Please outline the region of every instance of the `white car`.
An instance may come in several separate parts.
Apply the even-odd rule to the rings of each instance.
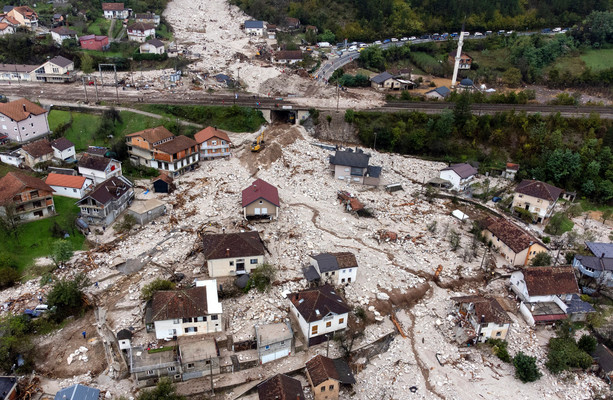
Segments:
[[[480,32],[475,32],[474,35],[475,37],[479,37],[484,35]]]
[[[470,32],[463,32],[463,36],[466,37],[470,36]]]
[[[411,41],[416,40],[418,39],[414,36],[410,36],[408,40]]]
[[[561,32],[562,28],[558,27],[555,28],[551,31],[555,33]]]
[[[398,39],[396,38],[391,38],[391,42],[398,42]]]
[[[359,46],[361,48],[365,48],[369,46],[367,43],[360,43]]]
[[[354,46],[349,47],[348,51],[357,51],[357,46],[353,45]]]
[[[378,40],[373,43],[376,45],[380,45],[383,43],[379,40]]]
[[[404,37],[400,39],[400,41],[405,42],[409,40],[407,37]]]

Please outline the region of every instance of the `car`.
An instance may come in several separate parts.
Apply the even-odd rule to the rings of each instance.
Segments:
[[[555,33],[561,32],[562,28],[558,27],[554,28],[552,31]]]
[[[410,41],[417,40],[417,38],[418,37],[412,36],[407,39]]]
[[[419,37],[421,38],[419,39],[426,40],[431,38],[430,35],[423,35]]]
[[[398,42],[398,39],[396,38],[391,38],[391,42]]]
[[[483,36],[483,33],[479,32],[475,32],[474,35],[475,37],[479,37]]]
[[[379,40],[378,40],[373,43],[376,45],[380,45],[383,43]]]
[[[499,197],[493,197],[492,200],[492,202],[496,203],[501,201],[502,199]]]
[[[547,33],[551,33],[551,29],[549,28],[545,28],[540,32],[547,34]]]
[[[409,40],[407,37],[402,37],[400,40],[400,41],[405,42]]]
[[[336,46],[337,48],[341,48],[345,47],[345,44],[343,43],[337,43]]]
[[[391,42],[391,39],[385,39],[383,42],[383,44],[386,44]]]
[[[463,32],[464,37],[467,37],[471,35],[470,32]]]
[[[353,46],[349,47],[348,51],[357,51],[357,46],[355,45],[351,45]]]
[[[365,48],[369,46],[367,43],[359,43],[359,47],[361,48]]]
[[[457,32],[453,32],[451,35],[452,38],[454,38],[458,36],[458,33]]]
[[[499,30],[498,33],[498,35],[503,35],[507,32],[504,30]]]
[[[491,31],[486,31],[485,34],[487,36],[491,35],[493,32]]]
[[[509,30],[508,32],[507,30],[507,35],[510,35],[514,33],[514,31],[513,30]]]

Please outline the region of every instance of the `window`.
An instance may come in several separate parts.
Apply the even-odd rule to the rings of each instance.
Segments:
[[[326,322],[326,328],[332,327],[331,326],[331,321],[327,321],[329,322]]]
[[[152,370],[148,370],[147,373],[148,376],[154,375],[154,371]]]
[[[211,143],[211,145],[215,146],[216,144],[217,146],[217,141],[216,140],[212,140]]]
[[[345,283],[345,278],[342,278],[341,281],[341,283]]]
[[[263,204],[263,201],[261,200],[259,200],[259,204]]]
[[[191,369],[194,368],[194,363],[188,363],[187,365],[187,369]]]
[[[342,324],[344,323],[344,318],[339,318],[339,322],[337,323]]]
[[[254,265],[258,263],[256,262],[259,260],[255,259],[250,259],[250,264]]]
[[[499,337],[501,336],[501,332],[499,331],[500,332],[496,332],[496,336]]]
[[[352,271],[351,267],[349,270],[349,273],[353,272]]]
[[[78,190],[73,188],[73,192],[76,193],[77,191]]]
[[[184,329],[185,333],[196,333],[198,330],[198,328],[196,327],[189,327]]]
[[[321,392],[325,392],[326,388],[327,387],[323,386],[321,388]]]
[[[204,322],[206,321],[206,317],[198,317],[194,320],[197,322]]]
[[[169,372],[173,372],[176,371],[176,367],[174,366],[170,366],[172,367],[168,367],[167,369]]]
[[[330,391],[334,390],[334,385],[329,385],[329,389]]]
[[[190,323],[192,322],[192,318],[190,317],[188,318],[183,318],[183,323]]]
[[[234,261],[230,261],[229,264],[230,266],[234,266]]]
[[[218,320],[218,315],[212,315],[211,318],[211,320]]]
[[[314,335],[316,335],[318,332],[318,327],[319,326],[315,325],[313,327],[312,325],[312,330],[311,334]]]

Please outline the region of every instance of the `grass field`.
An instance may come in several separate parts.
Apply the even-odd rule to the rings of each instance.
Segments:
[[[613,49],[600,49],[598,50],[589,50],[584,53],[580,57],[587,67],[591,68],[593,72],[598,72],[606,69],[613,68]]]
[[[106,19],[102,17],[101,17],[92,22],[88,27],[88,30],[89,34],[101,35],[105,35],[105,37],[108,33],[108,30],[110,26],[111,21]],[[118,24],[121,26],[121,23]]]
[[[480,68],[489,68],[503,71],[513,66],[509,61],[510,50],[506,49],[498,49],[496,50],[486,50],[482,52],[470,52],[471,57],[473,57],[473,61],[478,64]]]
[[[5,252],[14,256],[18,264],[20,272],[32,264],[34,259],[50,255],[53,243],[58,239],[53,237],[50,230],[55,221],[61,226],[67,226],[67,215],[76,215],[79,211],[78,207],[74,205],[75,199],[59,196],[54,196],[54,202],[57,216],[31,222],[25,224],[20,227],[19,239],[3,235],[0,244],[0,252]],[[75,229],[74,233],[67,239],[72,243],[74,251],[83,249],[85,237]]]

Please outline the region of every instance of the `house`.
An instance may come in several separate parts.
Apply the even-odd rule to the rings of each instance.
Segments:
[[[18,6],[12,8],[7,14],[7,16],[13,18],[20,25],[18,26],[23,26],[31,30],[38,28],[38,16],[36,12],[27,6]]]
[[[318,355],[306,362],[306,371],[307,379],[312,388],[315,400],[322,400],[327,399],[334,400],[339,398],[339,393],[341,385],[351,385],[356,383],[355,379],[348,365],[344,360],[340,359],[335,360],[321,355]]]
[[[512,321],[506,312],[500,304],[495,298],[475,295],[450,298],[456,305],[455,311],[457,319],[456,339],[460,344],[464,344],[470,341],[472,343],[485,342],[489,339],[497,339],[506,340]]]
[[[0,22],[0,36],[5,35],[15,34],[15,29],[14,25],[10,24],[6,22]]]
[[[335,291],[331,285],[325,285],[317,288],[294,293],[287,295],[290,302],[290,312],[297,319],[302,333],[310,346],[321,343],[330,338],[334,332],[343,330],[347,327],[348,319],[348,314],[351,310],[344,301]]]
[[[74,62],[62,56],[56,56],[43,64],[34,71],[36,81],[51,83],[61,83],[72,82],[76,80],[76,75],[74,72]]]
[[[281,400],[305,400],[306,398],[300,381],[283,374],[278,374],[257,385],[258,396],[259,400],[268,400],[272,399]]]
[[[44,139],[40,139],[22,146],[21,153],[24,158],[24,163],[31,168],[35,169],[36,165],[40,163],[51,161],[54,155],[54,151],[49,142],[46,138]]]
[[[510,279],[511,290],[515,293],[520,301],[520,312],[528,324],[533,325],[537,323],[550,323],[567,318],[569,304],[573,299],[573,295],[579,295],[579,290],[573,268],[569,266],[561,267],[528,267],[512,273]]]
[[[76,32],[64,26],[62,26],[51,29],[51,37],[57,44],[62,45],[63,41],[65,40],[74,39],[77,41],[78,37]]]
[[[472,58],[468,55],[467,54],[462,52],[459,59],[459,70],[470,70],[471,68],[472,62]],[[457,50],[453,51],[448,54],[448,60],[451,64],[455,64],[457,54]]]
[[[90,224],[108,226],[113,223],[118,216],[128,207],[134,197],[133,184],[123,176],[113,176],[99,184],[90,192],[83,197],[76,203],[80,208],[82,217]]]
[[[274,58],[273,62],[284,64],[288,64],[291,65],[303,60],[303,55],[302,51],[298,50],[284,50],[282,51],[278,51],[274,54]]]
[[[259,21],[249,20],[250,21],[245,21],[244,26],[245,33],[252,36],[264,36],[265,28],[265,24],[263,21]]]
[[[262,325],[255,324],[255,331],[259,361],[263,364],[291,355],[293,339],[293,331],[289,321],[284,322]]]
[[[197,335],[222,331],[221,317],[222,311],[222,306],[218,299],[216,279],[208,281],[200,281],[202,286],[184,289],[159,291],[155,292],[146,312],[146,323],[148,331],[154,330],[156,339],[170,339],[181,336]]]
[[[6,213],[6,209],[7,205],[11,204],[15,206],[15,216],[21,220],[31,220],[46,217],[55,214],[54,202],[52,194],[54,190],[40,179],[18,172],[10,172],[0,179],[0,212]]]
[[[130,10],[124,8],[124,3],[102,3],[102,9],[104,13],[104,17],[107,19],[125,19],[129,17]]]
[[[445,99],[449,96],[451,92],[449,88],[445,86],[441,86],[426,92],[425,94],[426,98],[430,99],[434,99],[441,100]]]
[[[515,180],[515,177],[519,169],[519,164],[511,163],[506,163],[506,167],[504,173],[503,171],[502,177],[509,180]]]
[[[211,337],[192,337],[180,336],[177,341],[182,374],[182,380],[185,381],[196,378],[209,377],[220,374],[220,352],[215,338]]]
[[[135,22],[145,23],[152,24],[157,27],[160,23],[160,16],[153,13],[138,13],[134,15]]]
[[[370,154],[366,154],[357,148],[355,152],[348,150],[337,150],[334,156],[330,156],[330,169],[334,171],[334,175],[335,179],[342,180],[353,183],[358,183],[368,185],[378,186],[380,182],[381,166],[369,166]]]
[[[50,173],[45,180],[45,183],[53,189],[57,195],[80,199],[81,199],[92,186],[93,182],[92,180],[82,176],[66,175],[64,174]]]
[[[173,382],[180,382],[182,379],[182,370],[179,358],[177,346],[168,346],[163,348],[164,352],[156,349],[146,349],[142,347],[133,347],[128,350],[128,355],[127,359],[129,363],[130,371],[139,388],[153,386],[158,382],[160,378],[165,378],[169,379]]]
[[[171,193],[177,188],[173,182],[173,178],[164,173],[163,173],[152,181],[153,187],[155,193]]]
[[[122,175],[121,162],[111,158],[90,155],[85,153],[78,162],[78,170],[80,174],[90,179],[97,185],[108,180],[113,177],[117,177]]]
[[[16,82],[25,81],[31,81],[33,77],[33,71],[39,66],[35,65],[15,64],[0,64],[0,81],[12,81]]]
[[[112,155],[112,153],[109,148],[98,146],[88,146],[87,150],[84,153],[84,155],[90,155],[110,158]]]
[[[469,185],[472,180],[478,172],[474,167],[467,163],[460,163],[451,165],[441,170],[439,174],[439,178],[449,181],[453,190],[462,191],[466,189]]]
[[[194,168],[197,165],[199,157],[199,146],[196,141],[186,136],[175,136],[163,126],[152,128],[126,135],[126,139],[128,146],[128,151],[132,163],[136,165],[144,165],[165,172],[169,175],[176,176]]]
[[[387,89],[398,90],[402,89],[403,85],[401,82],[388,72],[386,71],[382,73],[371,78],[371,87],[378,89]]]
[[[272,24],[268,24],[270,25],[267,25],[267,38],[270,39],[275,39],[276,37],[277,26]]]
[[[278,218],[280,202],[277,188],[261,179],[257,179],[247,188],[242,191],[242,201],[243,215],[245,219],[258,219],[263,218],[274,219]]]
[[[165,50],[164,48],[164,44],[161,40],[153,38],[140,45],[139,50],[140,53],[155,54],[164,54]]]
[[[250,232],[213,234],[207,234],[203,235],[203,252],[209,276],[213,278],[215,277],[239,275],[249,273],[259,265],[264,263],[264,246],[260,238],[259,232]]]
[[[166,207],[165,203],[157,199],[153,199],[141,200],[137,200],[133,201],[131,206],[128,208],[127,213],[135,218],[136,222],[141,225],[145,225],[160,216],[164,215],[166,212]]]
[[[0,152],[0,162],[18,167],[20,167],[25,162],[25,158],[19,149],[5,152]]]
[[[572,265],[578,272],[583,281],[588,280],[592,278],[596,286],[613,287],[613,244],[609,243],[586,242],[586,247],[590,254],[589,255],[575,254]]]
[[[536,238],[513,223],[503,218],[494,218],[490,217],[484,220],[482,234],[486,242],[491,242],[493,247],[498,250],[501,256],[512,266],[526,266],[538,253],[547,252],[549,249],[541,242]]]
[[[7,135],[11,141],[20,142],[27,142],[48,134],[50,130],[48,122],[48,111],[38,105],[31,102],[23,98],[10,102],[0,104],[0,125],[1,129],[0,133]]]
[[[544,182],[533,180],[522,180],[520,184],[516,187],[512,204],[512,208],[520,208],[528,211],[533,214],[533,218],[539,224],[551,216],[558,199],[563,190],[554,186],[548,184]]]
[[[132,332],[131,331],[126,329],[121,329],[116,335],[116,337],[118,341],[118,346],[120,350],[129,350],[131,347]]]
[[[128,25],[127,29],[128,39],[132,41],[143,43],[149,38],[155,38],[155,27],[153,24],[143,23],[138,22]]]
[[[285,20],[285,27],[286,25],[288,29],[298,29],[300,26],[300,20],[297,18],[290,17],[286,17]]]
[[[81,48],[90,50],[103,51],[107,50],[110,46],[108,36],[102,35],[87,35],[79,37],[79,41]]]
[[[56,14],[53,14],[52,21],[54,27],[61,26],[65,24],[65,19],[63,15],[58,13],[54,13]]]
[[[50,142],[51,147],[54,153],[53,157],[59,160],[70,162],[76,161],[76,153],[74,144],[66,138],[61,137]]]
[[[613,382],[613,351],[600,342],[597,346],[595,351],[591,354],[594,360],[597,365],[597,372],[610,386]]]
[[[319,280],[335,285],[343,285],[356,281],[358,267],[357,262],[354,254],[350,252],[341,252],[337,253],[323,253],[309,257],[310,265],[306,273],[308,281]]]
[[[100,390],[98,389],[79,384],[75,384],[59,391],[55,394],[54,400],[98,400],[100,395]]]
[[[0,393],[2,393],[2,400],[18,400],[17,390],[18,382],[16,376],[0,376]]]
[[[195,134],[194,138],[200,146],[200,160],[209,159],[214,159],[220,157],[230,157],[231,153],[230,152],[231,141],[228,136],[227,133],[214,127],[209,126]]]

